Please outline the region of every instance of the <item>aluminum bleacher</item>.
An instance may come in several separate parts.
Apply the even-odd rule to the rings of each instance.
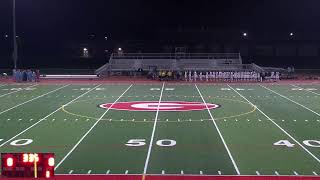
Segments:
[[[264,70],[262,68],[254,64],[242,64],[242,59],[240,53],[174,53],[113,53],[110,57],[109,63],[105,64],[100,68],[95,71],[96,74],[101,76],[113,74],[111,73],[116,72],[133,72],[142,69],[147,72],[152,66],[159,70],[183,71],[187,70],[204,71],[209,71],[218,70],[229,71],[250,70],[254,70],[260,72]]]

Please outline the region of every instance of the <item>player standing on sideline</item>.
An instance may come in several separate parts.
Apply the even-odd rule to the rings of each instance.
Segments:
[[[192,79],[192,73],[193,72],[189,71],[189,80],[191,83]]]
[[[14,82],[17,82],[17,73],[16,69],[13,69],[13,76],[12,77]]]
[[[197,73],[198,72],[194,71],[194,79],[195,83],[197,79]]]
[[[199,77],[200,81],[202,81],[203,75],[201,71]]]
[[[35,73],[36,73],[36,82],[40,82],[40,70],[38,68]]]
[[[188,78],[187,72],[186,70],[184,75],[185,81],[187,81],[187,76]]]
[[[207,71],[206,73],[206,80],[208,83],[209,79],[209,75]]]
[[[280,79],[280,73],[278,72],[276,72],[275,78],[276,76],[276,81],[279,81]]]

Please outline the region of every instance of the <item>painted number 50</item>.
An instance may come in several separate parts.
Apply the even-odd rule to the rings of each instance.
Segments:
[[[131,147],[138,147],[146,145],[145,139],[132,139],[128,141],[125,145]],[[156,143],[156,145],[163,147],[171,147],[176,145],[176,141],[175,140],[165,139],[161,139],[163,140],[158,140]]]

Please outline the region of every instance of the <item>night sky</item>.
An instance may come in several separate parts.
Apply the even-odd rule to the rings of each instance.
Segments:
[[[44,37],[55,39],[58,38],[67,38],[71,36],[94,33],[114,37],[130,35],[130,30],[135,31],[154,31],[160,28],[195,27],[200,27],[202,26],[214,28],[236,28],[254,31],[275,31],[279,30],[290,31],[315,31],[320,29],[320,13],[319,9],[320,5],[320,0],[213,0],[195,0],[191,1],[175,0],[161,0],[157,1],[151,0],[17,0],[17,22],[18,34],[21,36],[27,36],[35,38]],[[6,34],[11,32],[11,0],[0,0],[0,31],[1,35]]]
[[[60,67],[73,66],[75,61],[81,63],[86,60],[73,60],[84,46],[90,45],[95,53],[95,61],[86,61],[85,67],[98,67],[108,59],[104,52],[106,48],[112,52],[127,41],[138,40],[143,42],[147,41],[157,45],[152,52],[161,52],[160,40],[164,41],[167,45],[176,46],[178,41],[181,45],[189,40],[194,44],[199,43],[215,43],[219,46],[226,46],[227,42],[246,40],[240,35],[244,32],[248,33],[250,42],[269,41],[268,47],[261,47],[267,52],[268,56],[275,55],[274,51],[270,50],[278,41],[303,40],[320,40],[320,0],[195,0],[191,1],[175,0],[44,0],[16,0],[17,8],[17,29],[19,52],[19,62],[22,67],[36,66],[49,67],[53,65]],[[0,0],[0,57],[1,63],[0,68],[6,68],[12,66],[12,0]],[[296,56],[297,52],[291,47],[280,47],[280,51],[289,52],[290,56]],[[249,54],[244,54],[249,60],[254,59],[256,52],[255,47],[250,46]],[[187,31],[194,28],[193,34],[182,33],[178,30]],[[317,45],[310,51],[315,52],[320,51]],[[202,29],[206,29],[208,33],[197,33]],[[95,41],[90,39],[90,33],[95,35]],[[287,65],[292,63],[292,57],[289,57]],[[290,32],[294,32],[294,38],[289,37]],[[255,60],[265,61],[259,57]],[[103,37],[109,38],[106,42]]]

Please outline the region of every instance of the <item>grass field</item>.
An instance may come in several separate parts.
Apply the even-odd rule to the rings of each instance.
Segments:
[[[320,175],[320,84],[307,84],[301,85],[277,84],[164,84],[101,84],[77,85],[73,84],[65,85],[34,85],[0,84],[0,152],[54,152],[56,156],[56,174],[174,174],[199,175]],[[147,111],[115,110],[113,107],[120,102],[153,102],[153,110]],[[196,102],[205,107],[201,110],[193,111],[166,111],[161,108],[171,107],[170,102],[180,103],[179,102]],[[219,105],[219,108],[209,109],[209,103]],[[100,104],[111,103],[108,108],[100,108]]]

